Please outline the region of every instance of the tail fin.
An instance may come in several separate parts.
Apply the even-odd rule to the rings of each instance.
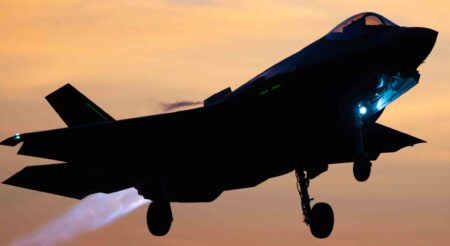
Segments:
[[[110,121],[115,120],[108,114],[98,106],[81,93],[70,84],[67,84],[62,87],[47,96],[46,95],[46,99],[66,124],[70,127],[78,125],[101,122]]]

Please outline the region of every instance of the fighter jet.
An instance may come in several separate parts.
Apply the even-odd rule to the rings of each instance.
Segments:
[[[327,34],[298,52],[269,68],[235,90],[227,88],[207,98],[202,107],[162,114],[122,120],[116,120],[68,83],[47,96],[47,100],[66,124],[66,128],[20,134],[16,134],[0,143],[11,147],[22,143],[18,154],[57,160],[60,164],[29,166],[7,179],[4,184],[80,199],[94,193],[109,193],[133,187],[144,197],[153,201],[148,207],[147,222],[149,231],[156,236],[167,235],[173,220],[170,203],[212,202],[224,191],[253,187],[270,178],[295,172],[304,220],[316,238],[328,238],[334,226],[334,214],[329,204],[320,202],[312,206],[308,188],[310,181],[327,170],[330,164],[353,163],[353,174],[357,181],[366,181],[370,176],[372,163],[382,153],[393,152],[425,141],[382,125],[376,122],[386,107],[417,84],[420,76],[417,69],[431,51],[437,39],[437,32],[428,28],[399,26],[379,14],[364,12],[346,19]]]

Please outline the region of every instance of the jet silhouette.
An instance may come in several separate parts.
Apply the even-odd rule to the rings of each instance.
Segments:
[[[298,52],[276,64],[233,91],[227,88],[207,98],[202,107],[182,111],[122,120],[116,120],[68,83],[45,98],[69,127],[37,132],[17,134],[0,143],[11,147],[23,142],[18,154],[57,160],[62,164],[28,166],[3,183],[16,186],[78,199],[97,192],[109,193],[135,186],[141,196],[152,200],[147,213],[147,224],[151,233],[158,236],[166,235],[172,223],[171,202],[212,202],[224,191],[253,187],[268,179],[295,171],[304,219],[315,238],[327,238],[334,226],[333,211],[328,203],[317,203],[311,208],[311,199],[308,192],[309,181],[327,170],[330,164],[353,162],[354,177],[359,181],[365,181],[370,177],[372,162],[382,153],[393,152],[425,141],[376,123],[385,107],[417,84],[420,76],[417,69],[431,51],[437,39],[437,31],[419,27],[400,27],[379,14],[366,12],[348,18],[323,37]]]

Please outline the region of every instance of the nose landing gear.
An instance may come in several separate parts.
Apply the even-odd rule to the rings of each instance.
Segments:
[[[371,172],[372,163],[371,163],[367,153],[364,149],[362,129],[363,125],[363,121],[362,120],[361,115],[357,115],[354,120],[354,124],[352,132],[354,143],[355,150],[356,154],[355,159],[353,166],[353,173],[356,180],[360,182],[363,182],[368,180],[370,176]]]
[[[334,216],[332,208],[329,204],[320,202],[315,204],[311,210],[310,202],[314,199],[310,197],[308,191],[309,183],[309,179],[303,170],[295,170],[297,181],[297,187],[301,200],[301,206],[304,218],[304,222],[309,226],[310,230],[314,237],[319,238],[327,238],[331,233],[333,229],[334,223]]]

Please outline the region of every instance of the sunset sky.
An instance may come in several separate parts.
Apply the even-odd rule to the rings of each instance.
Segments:
[[[314,239],[303,222],[293,173],[267,181],[256,188],[226,192],[213,203],[189,204],[173,204],[174,222],[168,236],[156,239],[148,232],[145,220],[146,205],[104,227],[78,236],[68,241],[58,241],[57,245],[353,245],[450,245],[450,66],[450,4],[448,0],[434,1],[396,0],[388,1],[350,0],[269,0],[247,1],[223,0],[86,0],[0,0],[0,141],[17,133],[66,127],[43,97],[66,83],[71,83],[116,119],[162,113],[164,103],[185,100],[201,101],[216,92],[229,86],[234,89],[268,67],[321,37],[346,18],[359,12],[372,11],[381,14],[401,26],[419,26],[431,28],[440,32],[435,48],[419,70],[422,75],[418,85],[387,108],[378,122],[423,139],[429,142],[391,154],[383,154],[375,163],[368,183],[354,181],[351,164],[336,165],[311,182],[310,192],[316,201],[328,202],[334,207],[335,229],[327,240]],[[78,204],[76,200],[0,184],[0,245],[8,245],[32,233]],[[18,149],[1,146],[0,151],[0,181],[6,179],[27,165],[48,164],[52,161],[15,155]]]

